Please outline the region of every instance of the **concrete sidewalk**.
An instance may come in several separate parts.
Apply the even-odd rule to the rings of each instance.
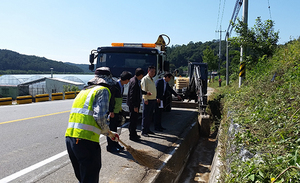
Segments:
[[[196,146],[199,139],[199,134],[198,113],[196,109],[172,108],[171,112],[163,113],[162,124],[167,129],[163,132],[157,132],[149,137],[142,137],[140,142],[134,142],[129,140],[129,133],[127,127],[123,127],[120,138],[125,144],[129,145],[134,149],[146,151],[159,160],[161,165],[156,169],[151,169],[138,164],[127,151],[117,154],[113,154],[106,151],[106,137],[101,137],[100,141],[102,152],[102,167],[100,173],[100,178],[99,182],[106,183],[125,183],[156,182],[172,182],[177,181],[182,171],[192,149]],[[35,182],[48,183],[53,183],[60,182],[65,183],[78,182],[74,175],[72,166],[67,156],[61,161],[64,161],[63,166],[51,172],[47,175]],[[140,126],[138,126],[138,134],[140,134]],[[151,128],[155,133],[153,126]]]

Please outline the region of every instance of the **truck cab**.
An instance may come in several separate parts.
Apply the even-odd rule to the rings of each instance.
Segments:
[[[165,54],[154,48],[129,47],[100,47],[97,49],[96,60],[96,68],[101,67],[109,67],[113,76],[115,77],[119,77],[121,73],[125,70],[130,72],[134,74],[137,67],[138,68],[142,68],[146,73],[149,66],[155,66],[156,68],[157,75],[159,75],[163,72],[168,69],[168,63],[165,62]],[[94,71],[94,68],[90,69]]]
[[[119,43],[113,43],[108,47],[98,47],[97,50],[92,50],[90,57],[90,70],[94,71],[97,67],[109,67],[111,71],[113,77],[117,80],[123,71],[130,71],[134,76],[136,68],[142,68],[146,74],[149,66],[156,66],[156,75],[154,78],[155,82],[158,79],[163,77],[165,71],[169,71],[169,62],[166,60],[165,45],[161,34],[156,43]],[[124,88],[123,98],[123,102],[122,107],[124,112],[129,112],[129,108],[126,104],[128,89],[128,85],[125,85]],[[141,113],[142,108],[140,108]]]

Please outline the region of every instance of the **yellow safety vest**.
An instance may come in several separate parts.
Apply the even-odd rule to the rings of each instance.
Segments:
[[[65,136],[69,136],[69,137],[85,139],[99,143],[99,139],[101,131],[101,129],[96,122],[93,116],[93,104],[97,91],[102,90],[108,90],[109,94],[109,100],[111,96],[111,94],[110,90],[106,87],[102,86],[97,86],[86,90],[83,90],[78,94],[73,103],[69,119],[68,128],[67,128]]]
[[[116,114],[119,113],[122,109],[122,98],[115,98],[114,114],[115,112]]]

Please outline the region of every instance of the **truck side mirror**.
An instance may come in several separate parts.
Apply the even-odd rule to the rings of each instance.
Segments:
[[[164,69],[163,67],[164,71],[169,71],[169,61],[165,61],[164,64]]]
[[[94,57],[95,59],[94,54],[90,54],[89,61],[92,65],[94,62]]]
[[[93,71],[94,69],[94,64],[90,64],[92,65],[89,65],[89,70]]]

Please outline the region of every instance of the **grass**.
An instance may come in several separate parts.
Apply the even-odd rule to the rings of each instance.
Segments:
[[[222,157],[225,165],[224,170],[221,176],[220,182],[284,182],[300,182],[300,124],[300,40],[294,40],[294,41],[278,49],[272,58],[263,58],[255,67],[250,70],[246,70],[246,79],[240,89],[238,86],[238,80],[232,81],[229,86],[224,86],[224,81],[222,87],[218,87],[218,82],[214,82],[211,86],[217,89],[215,97],[222,97],[221,102],[223,107],[222,116],[222,131],[226,133],[231,122],[236,123],[240,125],[240,129],[233,139],[229,139],[226,135],[220,138],[223,144],[227,144],[222,147],[223,154]],[[243,162],[239,155],[242,149],[247,149],[254,157]],[[226,115],[230,112],[229,116]]]

